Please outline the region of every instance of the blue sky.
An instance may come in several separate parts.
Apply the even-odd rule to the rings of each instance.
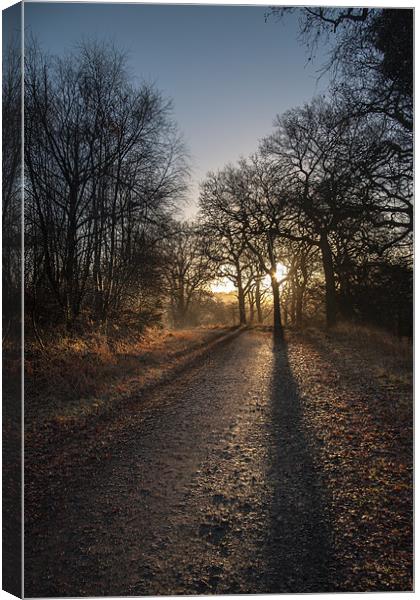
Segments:
[[[15,4],[2,11],[2,42],[3,60],[6,61],[7,50],[10,45],[21,48],[21,14],[22,10],[20,4]]]
[[[296,17],[291,15],[281,22],[265,18],[266,8],[262,6],[152,5],[130,4],[47,3],[25,2],[25,31],[33,33],[45,49],[55,54],[61,54],[83,38],[109,39],[127,51],[131,70],[136,78],[154,82],[164,95],[173,100],[175,118],[183,134],[192,159],[192,182],[186,215],[193,215],[198,193],[198,183],[208,171],[223,167],[228,162],[235,162],[241,155],[245,157],[257,149],[259,139],[270,133],[275,116],[310,99],[315,94],[323,91],[323,84],[317,80],[322,59],[308,64],[305,49],[298,43]]]

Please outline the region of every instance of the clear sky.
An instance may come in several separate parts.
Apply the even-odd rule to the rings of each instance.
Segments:
[[[323,84],[317,81],[322,60],[308,64],[305,49],[298,43],[296,17],[292,14],[280,23],[273,19],[265,20],[266,7],[260,6],[168,5],[61,3],[45,3],[25,2],[25,31],[33,33],[46,51],[59,55],[83,38],[108,39],[127,51],[131,70],[138,79],[154,82],[164,95],[173,100],[175,118],[184,137],[192,159],[192,180],[186,215],[193,216],[198,194],[198,183],[208,171],[217,169],[255,151],[260,138],[270,133],[275,116],[294,106],[300,105],[322,91]]]

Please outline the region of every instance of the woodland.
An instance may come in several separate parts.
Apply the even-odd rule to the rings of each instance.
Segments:
[[[123,52],[100,41],[85,42],[74,52],[62,57],[46,56],[33,41],[25,54],[24,255],[26,333],[42,347],[47,336],[81,335],[90,331],[112,332],[117,327],[140,333],[150,326],[179,327],[225,323],[271,322],[280,336],[286,324],[299,327],[314,321],[332,327],[342,320],[373,325],[403,337],[412,335],[413,130],[413,16],[410,10],[353,8],[341,9],[308,7],[299,10],[300,40],[307,45],[309,58],[321,41],[330,45],[328,64],[323,65],[332,78],[329,92],[274,118],[273,133],[262,139],[254,154],[208,174],[201,184],[197,219],[183,222],[179,217],[188,185],[189,168],[187,151],[177,128],[170,101],[151,85],[134,85]],[[7,338],[19,321],[21,183],[20,94],[20,60],[10,49],[3,85],[3,243],[4,332]],[[230,307],[211,288],[219,280],[232,282],[236,307]],[[266,19],[279,19],[290,9],[272,8]]]
[[[191,182],[191,163],[172,101],[152,85],[135,81],[126,54],[108,42],[84,40],[63,56],[48,55],[34,39],[26,38],[22,81],[20,47],[12,44],[3,60],[3,242],[4,508],[5,539],[14,541],[4,554],[5,588],[20,596],[22,465],[24,459],[24,542],[25,596],[32,597],[412,591],[412,518],[413,134],[413,10],[380,8],[267,8],[266,19],[277,23],[293,12],[299,25],[297,42],[305,45],[309,62],[321,46],[329,51],[319,77],[329,76],[328,91],[273,118],[273,130],[258,141],[252,154],[207,173],[200,185],[194,220],[183,217]],[[22,385],[24,393],[24,457],[22,452]]]

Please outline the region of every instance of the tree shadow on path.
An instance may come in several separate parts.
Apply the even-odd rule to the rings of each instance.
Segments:
[[[267,591],[272,593],[325,592],[334,590],[334,576],[332,542],[332,532],[328,508],[328,497],[314,460],[315,444],[310,442],[303,423],[302,406],[297,385],[290,368],[286,343],[273,339],[273,366],[270,407],[271,411],[271,452],[268,477],[272,487],[272,502],[270,510],[270,527],[267,548]]]

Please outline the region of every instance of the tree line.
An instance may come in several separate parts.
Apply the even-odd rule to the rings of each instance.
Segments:
[[[84,44],[77,53],[60,58],[47,58],[35,47],[31,48],[25,60],[25,143],[27,304],[36,316],[48,306],[48,320],[55,314],[71,330],[84,311],[85,317],[101,323],[120,318],[125,311],[153,312],[154,290],[159,283],[157,247],[165,235],[161,228],[185,189],[186,162],[182,141],[173,122],[170,104],[150,85],[135,86],[128,75],[124,56],[112,47],[95,44]]]
[[[48,56],[33,42],[26,48],[24,70],[25,317],[42,344],[42,328],[64,328],[68,331],[124,323],[136,329],[165,320],[175,326],[201,323],[205,314],[226,321],[226,306],[211,293],[210,284],[218,279],[229,279],[236,289],[238,322],[264,321],[270,304],[275,332],[281,336],[285,322],[301,327],[306,319],[323,317],[333,327],[339,318],[365,320],[406,335],[411,332],[412,246],[413,213],[412,202],[412,10],[306,8],[299,11],[301,34],[313,52],[323,35],[332,36],[330,59],[326,69],[335,74],[328,93],[276,117],[271,135],[264,138],[252,156],[207,175],[201,186],[198,217],[194,223],[181,223],[176,217],[188,187],[188,156],[173,117],[172,105],[151,85],[133,81],[124,55],[111,45],[87,42],[63,57]],[[9,59],[3,82],[3,121],[8,127],[3,141],[3,285],[6,292],[5,323],[12,323],[18,289],[20,197],[20,137],[16,125],[20,118],[20,61]],[[281,15],[284,9],[272,9],[269,19]]]
[[[396,10],[306,8],[299,11],[301,32],[313,51],[322,33],[336,35],[327,67],[335,75],[329,92],[276,118],[273,133],[264,139],[253,157],[210,174],[202,186],[200,220],[216,241],[223,265],[229,264],[238,290],[241,322],[245,322],[244,299],[248,287],[265,276],[270,278],[273,302],[274,328],[282,336],[282,316],[300,327],[306,305],[318,297],[315,310],[324,314],[327,326],[333,327],[339,318],[368,321],[406,335],[410,335],[412,319],[412,231],[413,227],[412,172],[413,149],[412,138],[413,113],[412,96],[412,11]],[[276,274],[278,262],[287,266],[287,275],[283,283]],[[290,9],[273,9],[272,14],[283,14]],[[320,283],[324,289],[322,305],[319,292]]]

